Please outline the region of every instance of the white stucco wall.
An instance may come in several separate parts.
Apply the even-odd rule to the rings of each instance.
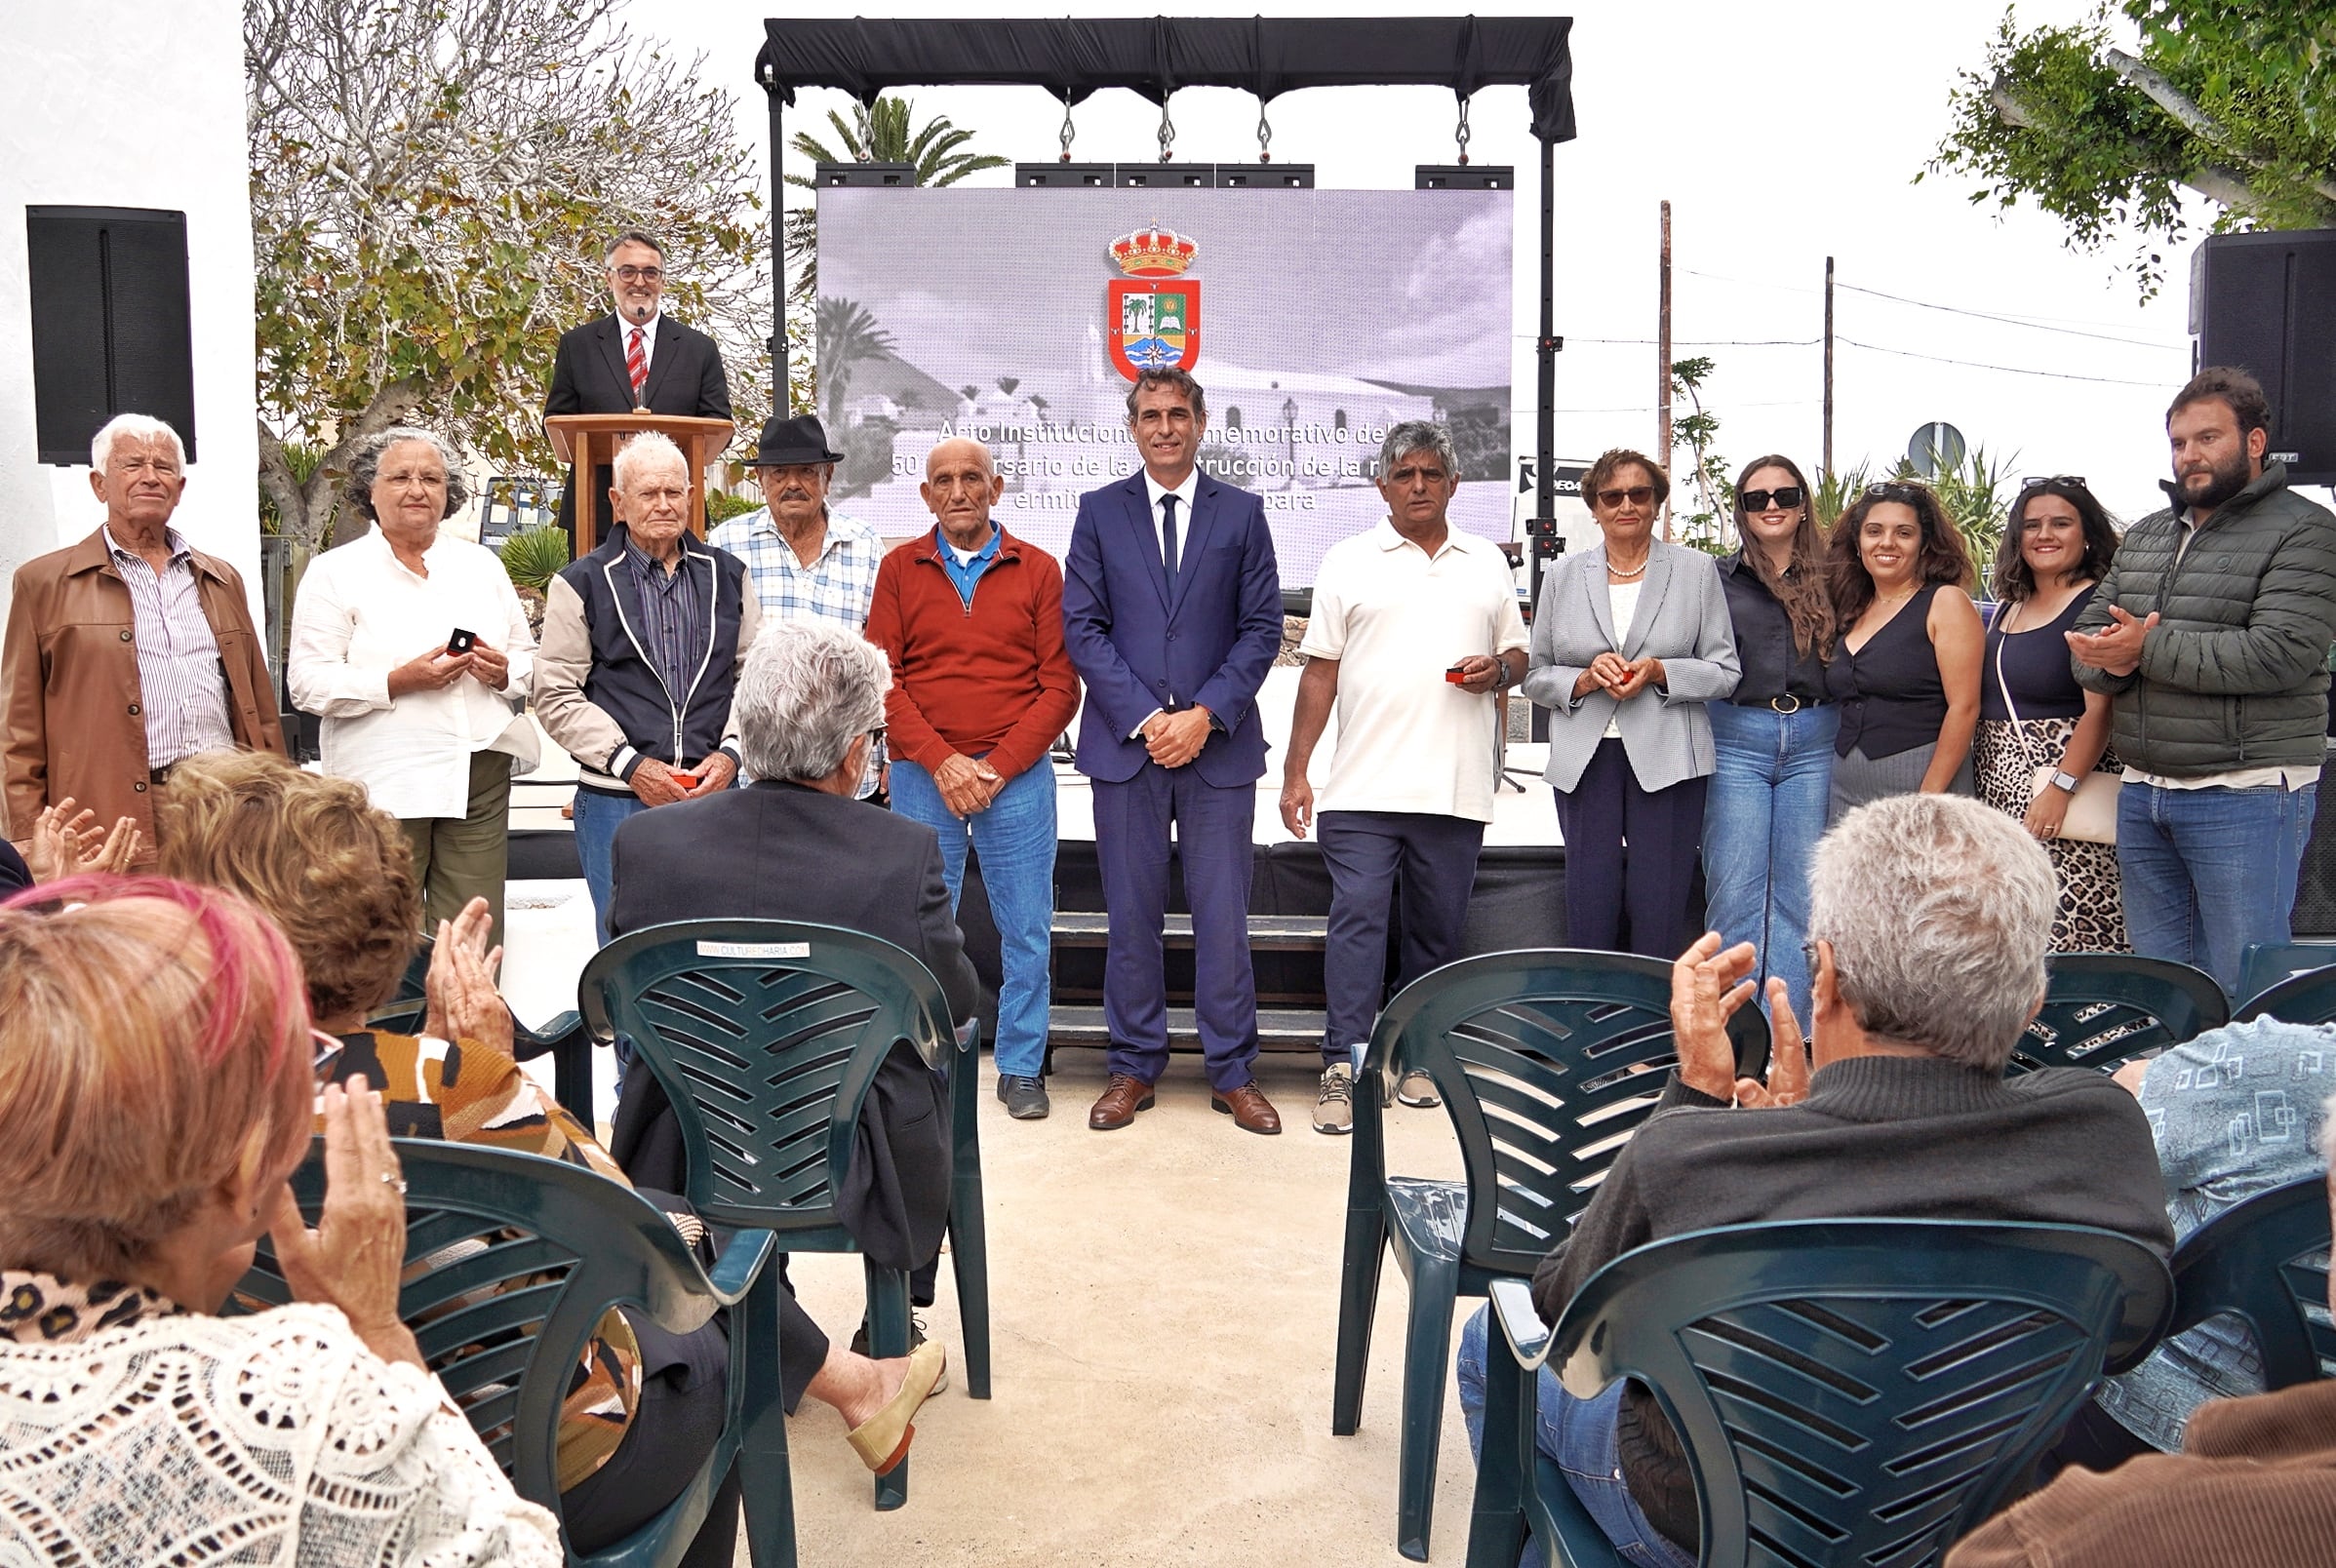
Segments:
[[[83,465],[65,469],[37,463],[24,209],[29,205],[111,206],[183,211],[187,216],[197,452],[176,524],[197,547],[223,557],[243,572],[259,612],[253,261],[247,178],[240,7],[234,0],[73,0],[7,6],[14,106],[0,121],[0,606],[19,564],[89,533],[102,518]]]

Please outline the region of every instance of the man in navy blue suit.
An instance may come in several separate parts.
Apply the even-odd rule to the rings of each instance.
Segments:
[[[1110,923],[1105,989],[1110,1082],[1089,1117],[1097,1131],[1126,1127],[1147,1107],[1168,1058],[1163,944],[1171,821],[1174,826],[1196,938],[1196,1014],[1215,1108],[1251,1133],[1279,1133],[1279,1117],[1251,1076],[1257,1044],[1255,992],[1247,929],[1255,784],[1265,769],[1265,741],[1253,702],[1281,644],[1283,621],[1276,558],[1259,497],[1195,470],[1206,420],[1204,390],[1186,371],[1145,371],[1128,393],[1129,425],[1144,471],[1082,496],[1066,562],[1063,600],[1066,648],[1087,688],[1076,764],[1091,781],[1098,855]]]

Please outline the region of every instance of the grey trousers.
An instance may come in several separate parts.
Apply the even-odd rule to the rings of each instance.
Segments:
[[[462,817],[399,819],[412,851],[414,877],[423,890],[425,933],[434,935],[440,920],[453,920],[472,896],[487,898],[493,921],[491,946],[503,942],[504,892],[508,864],[507,825],[513,758],[502,752],[482,751],[472,754],[467,809]]]

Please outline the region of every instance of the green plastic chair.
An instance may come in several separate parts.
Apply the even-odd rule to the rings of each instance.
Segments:
[[[548,1053],[554,1057],[555,1093],[560,1103],[588,1127],[595,1125],[591,1050],[593,1042],[577,1012],[571,1010],[556,1015],[540,1030],[530,1029],[513,1014],[513,1056],[524,1062]],[[393,998],[367,1015],[368,1028],[409,1036],[420,1032],[426,1013],[425,984],[435,939],[424,935]]]
[[[2237,1019],[2242,1022],[2265,1017],[2295,1024],[2321,1024],[2336,1022],[2336,965],[2292,974],[2256,994],[2237,1011]]]
[[[1639,956],[1588,951],[1529,950],[1468,958],[1426,974],[1390,1000],[1373,1032],[1356,1093],[1334,1381],[1332,1432],[1350,1436],[1360,1425],[1383,1249],[1391,1246],[1409,1286],[1399,1467],[1397,1548],[1407,1558],[1426,1561],[1454,1308],[1459,1295],[1482,1296],[1495,1279],[1527,1277],[1586,1206],[1617,1153],[1652,1109],[1676,1058],[1669,1015],[1671,964]],[[1386,1174],[1382,1102],[1407,1068],[1428,1072],[1459,1139],[1466,1180],[1456,1182]],[[1766,1024],[1748,1006],[1731,1021],[1741,1071],[1758,1074],[1766,1062]]]
[[[1528,1527],[1551,1562],[1610,1568],[1623,1560],[1534,1440],[1538,1370],[1547,1359],[1566,1392],[1586,1400],[1626,1375],[1648,1387],[1684,1444],[1700,1509],[1702,1568],[1787,1564],[1800,1568],[1924,1568],[1993,1510],[2108,1370],[2131,1364],[2156,1341],[2172,1295],[2165,1263],[2141,1243],[2108,1231],[2052,1225],[1844,1220],[1773,1223],[1690,1233],[1631,1251],[1593,1274],[1551,1329],[1542,1323],[1522,1281],[1496,1282],[1491,1306],[1512,1353],[1488,1348],[1484,1435],[1467,1561],[1471,1568],[1514,1568]]]
[[[2336,966],[2336,940],[2298,940],[2281,943],[2250,943],[2243,947],[2238,996],[2245,1000],[2237,1015],[2241,1020],[2251,1015],[2245,1009],[2274,987],[2312,970]]]
[[[2040,1012],[2015,1046],[2005,1072],[2010,1077],[2047,1067],[2086,1066],[2110,1072],[2133,1058],[2158,1052],[2229,1022],[2229,1000],[2211,976],[2187,964],[2122,954],[2078,953],[2049,956],[2046,998]]]
[[[722,1433],[707,1461],[680,1497],[629,1538],[590,1556],[567,1552],[577,1568],[669,1568],[685,1555],[733,1462],[746,1499],[745,1534],[755,1568],[793,1568],[796,1560],[790,1470],[776,1359],[778,1287],[769,1231],[733,1235],[709,1274],[662,1212],[625,1187],[578,1166],[527,1154],[426,1140],[394,1141],[407,1186],[408,1267],[452,1253],[400,1287],[399,1315],[414,1329],[426,1360],[523,1498],[561,1512],[555,1471],[557,1425],[574,1371],[605,1312],[620,1305],[676,1333],[691,1333],[721,1309],[730,1309],[728,1408]],[[292,1298],[265,1241],[237,1294],[276,1306]],[[312,1221],[321,1207],[325,1183],[320,1139],[294,1178],[295,1193]]]
[[[2336,1328],[2329,1325],[2327,1309],[2331,1228],[2326,1182],[2315,1174],[2248,1197],[2208,1221],[2178,1245],[2172,1264],[2176,1299],[2169,1334],[2182,1334],[2223,1313],[2243,1321],[2260,1355],[2267,1392],[2336,1375]]]
[[[972,1398],[990,1397],[989,1309],[976,1111],[977,1039],[956,1039],[946,998],[930,972],[907,951],[871,935],[819,924],[757,920],[704,920],[652,926],[618,937],[590,960],[579,982],[579,1013],[595,1038],[625,1037],[672,1101],[686,1152],[689,1199],[709,1224],[769,1229],[783,1252],[855,1252],[857,1244],[836,1214],[835,1197],[851,1165],[861,1106],[881,1063],[896,1042],[906,1041],[930,1067],[949,1071],[952,1131],[952,1194],[948,1225],[964,1333],[966,1378]],[[911,1324],[908,1273],[867,1265],[870,1354],[882,1358],[907,1354]],[[875,1481],[876,1507],[890,1510],[906,1502],[908,1462]]]

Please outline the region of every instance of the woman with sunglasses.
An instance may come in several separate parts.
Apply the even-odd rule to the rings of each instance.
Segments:
[[[1785,979],[1797,1018],[1809,1018],[1809,975],[1801,950],[1807,931],[1809,856],[1826,824],[1839,714],[1825,687],[1837,635],[1824,570],[1824,542],[1809,504],[1809,488],[1799,466],[1783,455],[1767,455],[1747,464],[1736,483],[1736,523],[1742,548],[1718,564],[1743,675],[1729,701],[1708,705],[1716,751],[1702,843],[1708,925],[1731,944],[1750,940],[1758,952],[1755,980]]]
[[[1674,959],[1692,937],[1685,921],[1715,751],[1706,707],[1735,687],[1740,672],[1723,591],[1709,556],[1654,538],[1654,527],[1670,484],[1660,467],[1640,452],[1617,449],[1599,457],[1582,483],[1604,538],[1600,546],[1564,559],[1545,578],[1533,624],[1525,695],[1550,711],[1548,767],[1566,856],[1564,898],[1568,946]]]
[[[1832,529],[1827,574],[1842,649],[1829,671],[1829,687],[1841,707],[1829,804],[1831,819],[1873,800],[1903,793],[1971,793],[1971,743],[1979,713],[1984,628],[1966,590],[1974,575],[1964,540],[1933,490],[1917,481],[1871,484]]]
[[[2121,776],[2122,764],[2110,749],[2111,699],[2079,687],[2073,676],[2064,634],[2073,629],[2114,558],[2118,542],[2113,521],[2079,475],[2025,479],[2011,509],[1991,582],[2000,607],[1986,637],[1981,714],[1974,752],[1980,799],[2016,817],[2045,845],[2060,882],[2060,900],[2051,934],[2054,951],[2129,951],[2115,844],[2062,837],[2068,807],[2085,775],[2097,770]],[[2038,769],[2049,766],[2051,775],[2039,787]]]

